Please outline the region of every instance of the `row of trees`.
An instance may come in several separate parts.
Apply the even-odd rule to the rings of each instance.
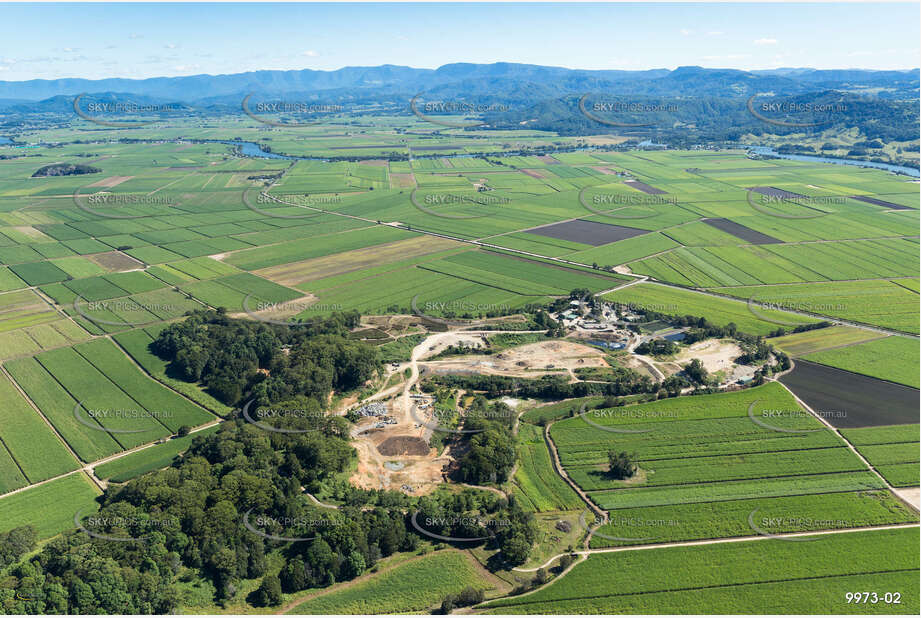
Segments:
[[[492,375],[466,374],[437,375],[430,378],[435,383],[453,388],[459,388],[481,392],[490,398],[505,396],[514,396],[547,400],[554,400],[595,395],[621,396],[640,393],[654,393],[659,389],[654,380],[648,376],[639,374],[627,368],[613,368],[606,382],[585,382],[569,383],[565,376],[555,375],[547,375],[534,379],[526,379]]]

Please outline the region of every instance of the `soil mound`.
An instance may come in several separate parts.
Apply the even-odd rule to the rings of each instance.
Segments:
[[[387,456],[415,455],[419,456],[423,456],[429,453],[430,448],[426,441],[421,438],[413,436],[392,436],[381,443],[377,448],[378,452],[382,455]]]

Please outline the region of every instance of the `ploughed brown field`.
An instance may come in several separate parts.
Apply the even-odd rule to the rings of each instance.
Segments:
[[[667,192],[642,182],[634,180],[628,180],[624,183],[633,188],[641,191],[645,193],[653,195],[666,194]]]
[[[913,388],[803,360],[797,358],[794,370],[779,379],[812,409],[834,426],[840,428],[849,428],[917,423],[919,419],[918,407],[919,391]]]
[[[629,227],[577,219],[569,221],[539,227],[526,230],[528,233],[596,246],[598,246],[649,233],[648,231]]]
[[[755,244],[774,244],[781,243],[782,241],[747,227],[725,218],[706,218],[701,221],[709,225],[734,236],[748,243]]]

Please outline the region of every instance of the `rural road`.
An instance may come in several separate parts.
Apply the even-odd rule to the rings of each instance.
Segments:
[[[653,549],[694,546],[776,539],[843,534],[868,531],[920,527],[920,523],[909,523],[878,526],[869,526],[853,528],[777,534],[769,536],[759,535],[674,542],[593,549],[579,550],[561,553],[552,557],[541,566],[527,569],[515,569],[520,571],[535,572],[541,568],[546,568],[559,558],[570,553],[583,556],[594,554]]]

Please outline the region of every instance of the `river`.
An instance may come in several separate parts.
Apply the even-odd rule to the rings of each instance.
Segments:
[[[755,154],[768,156],[797,161],[816,162],[874,168],[915,177],[919,177],[919,170],[908,167],[882,163],[826,157],[819,156],[788,154],[780,154],[769,147],[752,147],[750,150]]]
[[[806,155],[780,154],[769,147],[751,147],[750,151],[756,154],[797,161],[814,162],[880,169],[898,174],[919,177],[919,170],[910,167],[881,163]],[[239,148],[241,155],[249,157],[273,159],[326,161],[326,159],[285,155],[265,151],[258,143],[239,140],[195,140],[226,144]],[[448,158],[473,157],[479,155],[463,154],[445,154],[443,155],[431,155],[441,158]],[[576,150],[590,150],[584,148]],[[2,144],[4,138],[0,138]]]

